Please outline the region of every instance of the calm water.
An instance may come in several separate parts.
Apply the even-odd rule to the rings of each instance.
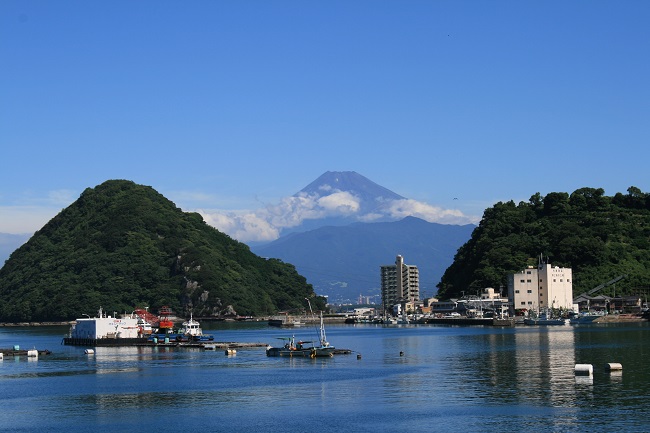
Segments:
[[[6,358],[0,364],[0,431],[25,432],[136,432],[349,432],[480,432],[591,432],[597,431],[650,432],[650,363],[650,325],[644,324],[509,328],[474,327],[341,325],[327,327],[329,341],[336,346],[357,351],[351,355],[338,355],[331,359],[299,359],[267,358],[262,348],[240,349],[235,356],[227,357],[223,351],[173,350],[142,348],[97,348],[94,356],[85,355],[83,348],[59,345],[68,328],[0,328],[0,347],[49,349],[54,353],[36,360]],[[276,343],[275,337],[287,336],[291,333],[262,324],[204,325],[219,341]],[[575,363],[594,364],[593,378],[574,376]],[[602,366],[610,361],[623,364],[622,374],[608,374]],[[314,338],[313,329],[295,330],[297,337]]]

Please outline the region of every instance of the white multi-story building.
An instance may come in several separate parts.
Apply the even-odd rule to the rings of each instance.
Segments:
[[[381,266],[381,288],[382,300],[384,311],[390,311],[394,305],[412,303],[419,300],[419,272],[417,266],[404,264],[403,256],[397,255],[395,265],[387,265]]]
[[[572,268],[565,268],[553,267],[547,263],[540,263],[537,268],[531,266],[519,273],[509,275],[508,283],[508,296],[514,310],[541,310],[551,308],[561,308],[573,310]]]

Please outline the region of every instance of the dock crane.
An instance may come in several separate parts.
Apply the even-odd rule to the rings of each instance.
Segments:
[[[587,309],[589,309],[589,298],[590,296],[606,287],[607,287],[621,280],[627,276],[628,275],[624,274],[616,277],[595,287],[582,295],[583,296],[587,296]],[[609,307],[607,307],[608,312],[609,311]]]
[[[623,279],[628,275],[624,274],[615,278],[604,283],[603,283],[587,292],[587,295],[591,295],[596,292]]]

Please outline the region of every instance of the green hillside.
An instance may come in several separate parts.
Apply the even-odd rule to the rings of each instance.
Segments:
[[[459,297],[463,292],[475,294],[482,287],[507,288],[507,275],[523,270],[527,265],[535,265],[540,254],[553,265],[572,268],[574,294],[583,293],[619,275],[627,276],[616,285],[617,294],[648,295],[650,290],[650,195],[642,192],[637,187],[630,187],[627,194],[618,193],[611,197],[605,196],[603,189],[581,188],[570,194],[562,192],[550,193],[544,197],[537,193],[527,203],[501,202],[486,210],[480,224],[473,232],[471,239],[458,250],[453,263],[446,271],[438,285],[440,298]]]
[[[130,312],[135,308],[147,306],[153,311],[166,304],[181,315],[192,309],[194,316],[216,316],[235,312],[241,315],[268,315],[278,311],[305,307],[305,298],[313,298],[312,304],[319,308],[324,308],[324,300],[315,296],[312,288],[293,266],[277,260],[266,260],[251,253],[248,247],[207,225],[199,214],[183,212],[152,188],[123,180],[111,180],[83,192],[79,199],[55,217],[14,253],[0,270],[0,322],[72,320],[84,314],[93,315],[101,305],[105,311]]]

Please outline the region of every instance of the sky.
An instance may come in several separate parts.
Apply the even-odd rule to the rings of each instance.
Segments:
[[[534,193],[571,192],[583,187],[602,188],[610,196],[634,186],[648,193],[650,149],[650,1],[520,1],[437,0],[307,1],[187,1],[155,0],[67,1],[3,0],[0,4],[0,233],[32,233],[79,197],[83,190],[111,179],[126,179],[154,188],[185,211],[200,211],[209,222],[225,230],[244,216],[259,223],[289,198],[326,171],[354,171],[423,207],[458,216],[457,222],[479,221],[485,209],[500,201],[527,201]],[[239,240],[256,240],[254,223],[239,228]]]

